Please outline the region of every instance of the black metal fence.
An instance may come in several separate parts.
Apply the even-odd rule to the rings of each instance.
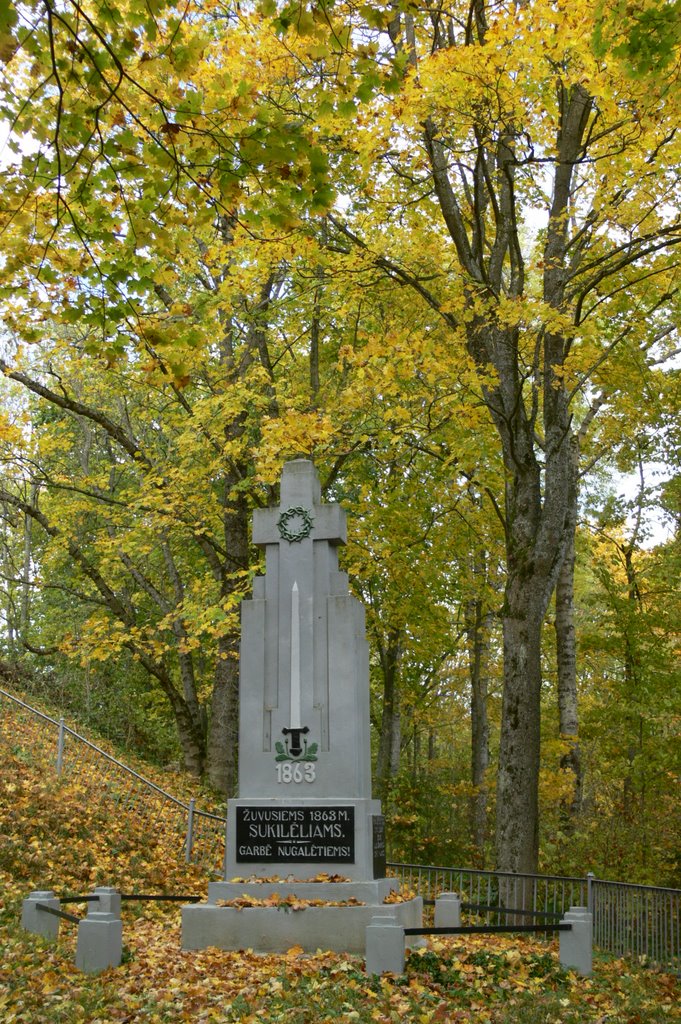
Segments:
[[[681,890],[612,882],[593,878],[590,881],[590,903],[594,918],[594,947],[619,955],[632,955],[661,965],[681,975]]]
[[[468,913],[476,917],[476,923],[491,924],[498,920],[499,908],[522,908],[535,914],[540,912],[561,915],[572,906],[587,906],[588,880],[584,878],[574,878],[558,876],[537,876],[451,867],[388,863],[390,873],[400,878],[403,886],[414,891],[425,899],[434,899],[441,892],[457,892],[463,903],[489,908]]]
[[[642,958],[681,975],[681,890],[606,881],[589,874],[584,878],[522,874],[411,864],[388,863],[389,872],[400,879],[403,885],[427,899],[434,899],[439,892],[452,891],[460,895],[466,920],[473,924],[491,924],[503,917],[503,909],[517,907],[536,914],[562,915],[572,906],[585,906],[593,914],[594,948],[606,953]],[[485,909],[465,909],[468,903]]]

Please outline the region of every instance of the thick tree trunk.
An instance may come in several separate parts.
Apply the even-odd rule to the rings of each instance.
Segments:
[[[567,396],[559,384],[550,384],[544,394],[545,452],[543,466],[538,462],[528,428],[531,424],[519,414],[510,433],[504,423],[501,427],[507,473],[505,512],[507,562],[508,573],[502,614],[504,645],[504,686],[497,790],[496,857],[498,869],[523,873],[536,873],[538,860],[538,792],[541,704],[541,648],[543,623],[562,563],[576,502],[568,425]]]
[[[538,856],[538,781],[540,746],[541,630],[543,615],[537,610],[529,614],[525,601],[515,600],[504,615],[504,688],[497,788],[496,843],[496,861],[498,870],[531,873],[536,872]]]
[[[561,760],[561,767],[572,774],[572,793],[570,798],[564,802],[564,814],[567,824],[577,814],[581,806],[582,794],[582,780],[581,759],[578,738],[578,705],[576,663],[576,642],[574,616],[575,527],[571,522],[565,553],[556,588],[555,605],[556,609],[555,620],[559,722],[560,736],[571,744]]]
[[[204,774],[205,758],[204,748],[200,737],[197,737],[191,718],[183,712],[179,713],[174,709],[179,741],[182,749],[184,765],[187,772],[197,778],[201,778]]]
[[[196,726],[190,711],[185,702],[176,690],[164,670],[151,670],[142,657],[142,662],[147,670],[159,680],[170,702],[175,720],[185,768],[190,774],[198,778],[203,776],[205,768],[205,746],[203,736],[197,731]]]
[[[238,723],[239,711],[239,673],[238,642],[235,637],[226,637],[219,640],[217,662],[212,693],[207,755],[207,772],[211,785],[219,792],[228,797],[235,796],[237,788]]]
[[[239,641],[240,631],[237,627],[233,632],[221,638],[218,643],[217,658],[211,702],[207,752],[207,771],[210,782],[218,791],[228,797],[236,795],[239,724]],[[247,569],[249,564],[249,513],[243,494],[231,495],[238,482],[238,475],[235,471],[225,479],[226,500],[224,510],[224,529],[225,547],[229,554],[230,564],[224,568],[221,597],[225,599],[241,594],[242,582],[236,571]],[[241,428],[237,423],[234,428],[236,433]]]
[[[205,738],[206,734],[206,728],[205,715],[199,702],[196,687],[192,654],[178,652],[178,661],[185,703],[191,716],[195,730]],[[181,645],[186,636],[186,632],[181,623],[173,623],[173,630]]]
[[[469,674],[471,689],[470,709],[471,713],[471,779],[473,790],[470,801],[470,827],[472,840],[476,851],[476,867],[485,867],[485,847],[487,836],[487,806],[488,796],[487,773],[489,766],[489,723],[487,711],[488,684],[487,661],[488,647],[485,632],[489,618],[484,612],[482,601],[478,599],[467,603],[465,612],[469,657]]]

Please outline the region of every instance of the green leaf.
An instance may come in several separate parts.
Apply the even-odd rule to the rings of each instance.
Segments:
[[[370,27],[381,29],[385,28],[390,22],[393,16],[391,11],[382,10],[379,8],[368,4],[360,7],[360,13]]]
[[[3,35],[16,25],[18,18],[14,3],[9,0],[0,0],[0,35]]]

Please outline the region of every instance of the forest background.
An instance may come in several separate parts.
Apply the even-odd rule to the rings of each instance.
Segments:
[[[248,538],[252,508],[273,504],[282,461],[302,454],[315,459],[326,500],[342,501],[351,527],[343,562],[369,617],[376,792],[388,813],[393,856],[403,859],[609,876],[678,886],[680,825],[679,374],[679,5],[648,0],[598,5],[562,2],[422,4],[153,2],[8,4],[0,3],[0,57],[4,63],[0,114],[10,130],[2,171],[0,282],[3,410],[0,419],[0,643],[7,664],[32,671],[32,686],[105,734],[163,763],[176,759],[220,795],[233,792],[237,751],[239,605],[261,563]],[[632,498],[617,491],[623,473],[638,481]],[[666,523],[666,540],[650,536],[651,521]]]

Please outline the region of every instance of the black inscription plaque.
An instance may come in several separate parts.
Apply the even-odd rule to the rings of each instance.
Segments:
[[[386,878],[386,851],[385,820],[382,815],[373,815],[372,820],[373,860],[373,872],[374,878]]]
[[[278,807],[237,806],[236,811],[236,863],[273,862],[332,862],[355,863],[355,835],[354,806]]]

